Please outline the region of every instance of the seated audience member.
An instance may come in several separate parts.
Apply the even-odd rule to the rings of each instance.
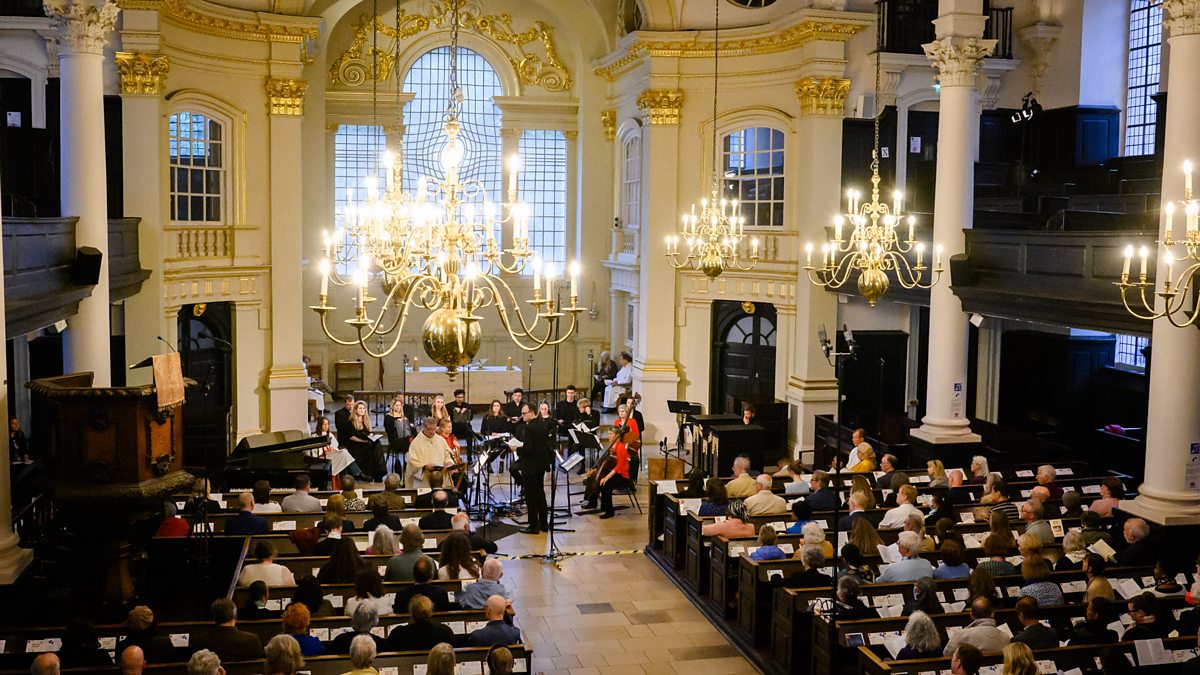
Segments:
[[[1043,518],[1043,505],[1031,500],[1024,503],[1020,509],[1020,515],[1025,524],[1025,533],[1036,537],[1043,546],[1053,544],[1055,540],[1051,527]]]
[[[800,557],[803,567],[802,571],[795,572],[783,579],[775,579],[775,585],[791,588],[806,588],[829,587],[833,579],[820,571],[826,560],[819,546],[809,545],[802,545],[800,552]]]
[[[268,586],[291,586],[295,584],[293,573],[286,567],[274,562],[276,551],[274,546],[269,541],[261,540],[255,544],[254,553],[256,562],[244,566],[238,578],[238,585],[244,587],[250,586],[256,581],[263,581]]]
[[[926,527],[935,526],[940,520],[945,519],[955,522],[958,517],[948,492],[937,491],[930,494],[930,503],[931,511],[925,518]]]
[[[942,647],[939,632],[932,620],[925,612],[919,610],[911,613],[905,626],[904,631],[905,646],[900,649],[896,657],[899,660],[936,658],[942,655]]]
[[[1057,630],[1041,623],[1038,603],[1035,598],[1026,596],[1019,599],[1016,605],[1017,617],[1023,628],[1020,632],[1013,637],[1011,641],[1026,644],[1032,649],[1045,649],[1056,648],[1060,645]]]
[[[952,541],[959,545],[961,550],[966,548],[965,540],[957,528],[955,521],[950,518],[945,518],[935,522],[934,527],[936,540],[942,542]]]
[[[1157,554],[1150,541],[1150,531],[1148,523],[1142,518],[1131,518],[1125,521],[1123,531],[1127,547],[1116,554],[1117,564],[1121,566],[1145,566],[1153,564],[1158,558]]]
[[[514,671],[514,658],[511,651],[506,647],[500,646],[498,647],[494,646],[489,652],[486,662],[490,671],[489,675],[511,675]]]
[[[63,668],[110,667],[114,664],[107,650],[102,649],[96,634],[95,626],[87,619],[76,617],[67,622],[62,633],[61,644],[58,654]]]
[[[370,544],[364,553],[367,555],[383,555],[394,556],[397,552],[397,544],[395,535],[393,530],[386,525],[380,525],[372,531],[371,535]]]
[[[211,606],[211,613],[215,628],[192,639],[190,646],[198,650],[209,650],[225,661],[260,660],[264,655],[262,642],[257,635],[236,629],[237,609],[233,602],[225,597],[214,601]]]
[[[997,496],[991,501],[993,514],[998,511],[1004,514],[1010,523],[1018,522],[1020,516],[1019,510],[1016,504],[1011,501],[1011,492],[1012,488],[1008,487],[1003,481],[997,481],[994,487],[994,493]]]
[[[704,498],[697,513],[701,517],[726,516],[730,501],[724,484],[719,478],[713,477],[706,480],[704,488]]]
[[[1122,482],[1118,477],[1108,476],[1101,479],[1099,494],[1099,498],[1091,502],[1088,507],[1089,511],[1093,512],[1100,518],[1111,517],[1112,509],[1118,506],[1120,501],[1125,498],[1125,490]]]
[[[338,637],[353,636],[346,651],[349,654],[352,668],[346,675],[378,675],[378,671],[371,666],[379,650],[378,636],[370,635],[356,635],[352,633],[344,633]],[[432,674],[433,669],[427,671]]]
[[[498,595],[493,595],[487,599],[484,610],[487,623],[469,634],[467,638],[466,645],[470,647],[490,647],[496,645],[506,646],[521,643],[520,630],[512,624],[512,618],[514,614],[511,602]]]
[[[401,529],[400,540],[402,549],[401,553],[390,558],[386,566],[385,580],[390,582],[401,581],[413,581],[413,567],[417,560],[424,558],[429,559],[436,573],[436,564],[423,551],[424,535],[418,525],[409,523]]]
[[[976,597],[984,597],[990,599],[994,599],[998,596],[997,589],[994,579],[986,570],[977,567],[968,579],[968,602],[972,600]]]
[[[809,521],[802,530],[802,535],[801,544],[818,546],[826,559],[832,558],[834,550],[832,544],[825,538],[825,534],[818,523],[814,521]]]
[[[847,507],[848,513],[839,519],[837,525],[838,530],[843,531],[851,531],[857,519],[866,519],[865,509],[868,508],[866,504],[868,494],[857,490],[852,490],[847,501]]]
[[[247,600],[238,611],[238,615],[242,620],[250,621],[279,618],[280,612],[268,609],[267,604],[269,593],[268,585],[263,580],[256,580],[247,587]]]
[[[163,519],[160,524],[155,536],[160,537],[184,537],[188,535],[190,530],[190,525],[186,519],[179,516],[177,507],[173,501],[166,501],[163,506]]]
[[[282,513],[282,508],[280,504],[271,500],[271,487],[268,481],[264,480],[258,480],[254,485],[252,489],[252,493],[254,500],[253,512],[257,514]]]
[[[932,574],[935,579],[957,579],[968,578],[971,573],[971,568],[963,559],[963,550],[961,545],[953,539],[944,540],[940,550],[942,560]]]
[[[270,525],[266,519],[254,513],[254,496],[248,492],[242,492],[238,496],[240,512],[226,522],[224,532],[229,535],[239,535],[248,536],[266,534],[270,531]]]
[[[838,570],[839,577],[845,577],[854,578],[859,584],[874,583],[875,574],[871,567],[867,565],[860,548],[852,543],[847,543],[841,549],[841,564]]]
[[[297,580],[296,589],[290,602],[303,604],[309,611],[311,617],[325,617],[334,616],[335,612],[331,602],[323,597],[322,589],[320,583],[316,577],[311,575],[305,575]]]
[[[919,514],[911,514],[906,520],[904,526],[904,530],[916,534],[918,538],[919,544],[918,549],[920,553],[932,553],[936,550],[933,538],[927,535],[923,517]]]
[[[479,577],[480,568],[471,550],[468,537],[460,532],[455,532],[446,537],[442,543],[440,551],[440,566],[436,577],[441,580],[462,579],[475,579]]]
[[[60,660],[57,654],[53,652],[43,652],[34,658],[31,668],[31,675],[59,675],[61,665]]]
[[[501,561],[495,558],[488,558],[481,567],[479,580],[464,587],[462,591],[457,594],[459,604],[465,609],[484,609],[488,598],[495,595],[502,597],[506,600],[512,600],[512,593],[501,581],[504,573]]]
[[[218,655],[212,651],[207,649],[201,649],[192,654],[187,665],[187,675],[225,675],[225,671],[221,666],[221,661]]]
[[[1040,671],[1030,647],[1019,642],[1013,642],[1003,648],[1003,666],[1002,675],[1039,675]]]
[[[814,520],[810,506],[802,499],[797,499],[791,506],[790,510],[795,520],[786,527],[786,533],[791,534],[800,534],[804,525]]]
[[[914,581],[920,578],[932,576],[934,570],[931,564],[920,557],[919,553],[921,538],[917,533],[910,531],[903,531],[898,536],[898,548],[901,560],[889,565],[878,578],[878,583],[886,583],[908,581]]]
[[[333,495],[326,500],[326,507],[325,516],[318,526],[322,531],[328,531],[334,519],[341,522],[341,533],[347,533],[354,532],[356,529],[354,522],[348,519],[345,500],[341,493]]]
[[[345,501],[346,510],[357,512],[367,510],[367,502],[359,496],[356,490],[356,479],[352,476],[347,474],[340,477],[340,481],[342,489],[341,495]]]
[[[989,516],[989,537],[995,537],[1004,550],[1007,551],[1017,548],[1017,543],[1013,533],[1013,527],[1009,518],[1005,512],[996,510],[992,510]]]
[[[1085,512],[1080,516],[1081,524],[1080,534],[1086,547],[1090,546],[1096,542],[1102,540],[1111,546],[1114,544],[1112,536],[1101,528],[1101,516],[1094,511],[1090,510]]]
[[[314,548],[313,554],[317,556],[332,556],[340,546],[343,535],[343,524],[338,516],[331,516],[327,515],[323,521],[321,529],[324,531],[324,536],[319,540]]]
[[[744,500],[748,514],[752,516],[781,513],[785,513],[787,509],[786,499],[772,493],[773,480],[768,474],[760,474],[755,480],[758,492]]]
[[[296,640],[300,648],[301,654],[306,657],[322,656],[325,652],[324,644],[316,637],[309,634],[309,630],[311,618],[310,612],[304,604],[292,602],[284,611],[282,617],[282,628],[283,634],[289,635]]]
[[[426,662],[426,675],[453,675],[457,672],[457,666],[455,652],[450,644],[442,643],[431,649]]]
[[[394,613],[404,613],[412,597],[419,594],[429,598],[437,612],[449,611],[453,608],[448,591],[442,586],[430,583],[437,572],[432,558],[425,556],[418,559],[412,566],[412,579],[414,583],[410,586],[406,586],[397,592],[393,609]]]
[[[296,675],[305,664],[299,644],[293,637],[283,634],[274,636],[270,639],[264,649],[265,654],[264,675]]]
[[[747,522],[748,518],[744,501],[740,500],[730,501],[727,518],[721,522],[706,523],[702,527],[702,535],[708,537],[723,535],[731,538],[752,536],[756,533],[753,523]]]
[[[176,650],[168,636],[159,632],[153,612],[148,606],[140,605],[131,609],[123,625],[125,629],[123,637],[116,644],[116,653],[118,660],[127,647],[136,647],[142,649],[145,663],[168,663],[177,660]]]
[[[961,469],[951,469],[947,471],[948,479],[948,488],[947,493],[952,501],[964,503],[973,501],[974,497],[972,492],[969,488],[965,487],[965,475]]]
[[[1088,600],[1084,621],[1071,627],[1070,646],[1100,644],[1110,644],[1120,641],[1117,632],[1107,627],[1112,621],[1114,611],[1112,602],[1103,597],[1095,597]]]
[[[810,490],[809,481],[805,479],[803,475],[804,469],[803,463],[799,460],[794,460],[788,466],[788,473],[790,480],[784,485],[786,495],[803,495],[808,494]]]
[[[864,555],[877,555],[878,547],[883,543],[878,533],[867,519],[860,519],[855,522],[848,535],[848,542],[855,545]]]
[[[762,561],[767,561],[784,559],[788,556],[777,545],[777,535],[774,528],[768,524],[764,524],[759,531],[758,545],[756,550],[749,556],[751,560]]]
[[[395,473],[388,473],[384,480],[384,490],[374,494],[369,498],[367,506],[373,511],[373,505],[380,502],[384,503],[389,511],[395,511],[404,510],[406,506],[404,497],[398,493],[401,485],[401,476]]]
[[[1053,499],[1060,499],[1063,495],[1063,488],[1056,483],[1057,471],[1050,465],[1043,465],[1038,467],[1036,475],[1037,483],[1049,490],[1049,496]]]
[[[118,665],[121,675],[142,675],[146,663],[143,650],[135,646],[131,646],[130,648],[121,653],[118,659]]]
[[[357,573],[354,582],[355,592],[354,596],[347,599],[344,608],[344,615],[353,616],[355,611],[360,604],[370,604],[374,606],[378,614],[389,614],[392,608],[392,603],[383,597],[382,580],[375,566],[367,566]]]
[[[1081,568],[1086,575],[1087,581],[1085,599],[1088,603],[1095,598],[1103,598],[1110,602],[1115,602],[1115,595],[1113,587],[1104,574],[1107,564],[1103,557],[1095,553],[1088,552],[1082,559]]]
[[[1164,638],[1171,629],[1169,623],[1158,620],[1159,602],[1152,592],[1146,591],[1127,600],[1128,614],[1134,623],[1125,632],[1121,637],[1121,641],[1129,641],[1145,639]]]
[[[984,492],[979,500],[980,504],[987,505],[993,504],[1000,500],[1001,494],[996,490],[997,485],[1002,485],[1004,481],[999,473],[990,473],[984,482]]]
[[[377,648],[382,644],[382,639],[371,632],[378,624],[379,615],[376,606],[370,603],[360,603],[351,617],[351,631],[343,632],[328,643],[327,654],[346,654],[350,653],[351,644],[356,636],[363,635],[370,637],[375,644]]]
[[[1153,587],[1149,589],[1157,598],[1176,597],[1184,596],[1187,592],[1177,581],[1176,577],[1178,573],[1177,566],[1172,559],[1162,559],[1157,561],[1152,573],[1154,580]]]
[[[945,488],[949,487],[949,479],[944,465],[941,460],[933,459],[927,461],[927,474],[931,479],[927,486],[930,488]]]
[[[999,629],[993,616],[994,612],[992,600],[980,597],[972,601],[970,612],[972,622],[950,638],[943,652],[944,655],[952,655],[959,646],[963,644],[971,645],[983,652],[995,652],[1000,651],[1010,642],[1009,635]]]
[[[887,511],[879,525],[879,529],[900,529],[908,517],[914,513],[924,518],[924,514],[915,506],[917,495],[916,488],[911,485],[905,485],[896,491],[897,506]]]
[[[847,471],[854,473],[866,473],[873,472],[876,468],[875,454],[873,449],[869,445],[865,443],[858,448],[858,462],[852,465],[848,465]]]
[[[408,608],[410,619],[407,624],[396,626],[384,641],[383,646],[384,651],[420,651],[429,650],[439,643],[457,644],[457,638],[451,628],[434,620],[432,602],[424,595],[414,595],[409,603]]]
[[[1064,534],[1062,545],[1062,554],[1055,563],[1054,570],[1058,572],[1067,571],[1072,571],[1080,569],[1082,559],[1087,553],[1083,543],[1083,538],[1079,532],[1071,531]],[[1070,492],[1066,494],[1075,494]]]
[[[1082,495],[1074,490],[1064,492],[1062,499],[1062,510],[1058,517],[1062,518],[1079,518],[1083,513]]]
[[[363,531],[373,531],[382,525],[390,528],[394,531],[399,531],[403,527],[398,516],[391,514],[384,502],[375,502],[371,511],[373,516],[364,522],[363,527]]]
[[[468,536],[470,547],[472,551],[483,551],[490,555],[495,555],[498,551],[498,547],[496,543],[484,537],[472,530],[470,517],[467,513],[459,512],[452,517],[451,524],[451,529],[462,531]]]
[[[810,494],[803,498],[813,512],[832,510],[840,503],[836,492],[829,487],[829,474],[822,470],[815,470],[810,481]]]
[[[937,595],[937,583],[932,577],[923,577],[914,581],[913,594],[913,599],[903,605],[903,614],[911,614],[919,611],[928,614],[940,614],[946,612]]]
[[[986,484],[988,478],[991,474],[987,458],[981,455],[977,455],[972,457],[969,469],[970,471],[970,476],[966,481],[971,484]]]
[[[880,460],[880,468],[882,475],[875,479],[875,488],[882,490],[896,490],[893,481],[897,476],[896,467],[897,458],[891,454],[884,454]]]
[[[296,476],[294,493],[284,498],[281,505],[282,513],[318,513],[322,512],[320,501],[309,493],[310,489],[310,477],[306,474],[300,474]]]
[[[951,658],[951,675],[979,675],[983,658],[982,651],[972,644],[962,643],[956,649]]]
[[[423,531],[434,530],[450,530],[452,514],[446,510],[451,509],[449,494],[443,490],[435,490],[432,494],[432,502],[433,512],[420,518],[418,523]]]
[[[852,576],[839,576],[836,596],[835,613],[837,620],[858,620],[872,618],[878,618],[878,612],[874,609],[867,607],[860,597],[861,588],[858,579]]]
[[[729,499],[743,499],[751,496],[757,492],[757,486],[753,477],[749,474],[750,464],[750,458],[744,455],[740,455],[733,460],[732,472],[734,477],[726,485],[726,491]]]
[[[1048,564],[1041,555],[1027,555],[1022,562],[1020,568],[1023,580],[1019,593],[1020,597],[1033,597],[1037,602],[1039,607],[1057,607],[1065,603],[1061,588],[1058,584],[1050,580],[1050,569]]]
[[[340,539],[329,560],[320,567],[317,578],[323,584],[350,584],[354,583],[359,572],[369,566],[358,551],[353,541],[349,539]]]
[[[1030,492],[1029,502],[1040,504],[1043,509],[1043,518],[1048,519],[1055,519],[1061,517],[1061,511],[1058,505],[1051,503],[1050,491],[1044,486],[1039,485],[1032,488]]]

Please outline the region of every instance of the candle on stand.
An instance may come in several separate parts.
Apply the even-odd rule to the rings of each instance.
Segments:
[[[828,267],[829,261],[829,255],[830,243],[824,243],[822,249],[823,256],[822,261],[822,267]]]
[[[1166,267],[1166,278],[1164,286],[1169,290],[1173,279],[1173,273],[1174,257],[1172,253],[1168,251],[1164,254],[1164,259]]]
[[[910,242],[914,240],[915,218],[914,216],[908,216],[908,241]]]
[[[939,244],[935,246],[935,268],[942,268],[942,258],[943,246]]]
[[[1175,205],[1172,201],[1168,201],[1164,206],[1163,209],[1165,216],[1165,223],[1164,230],[1168,239],[1173,235],[1173,219],[1175,211]]]
[[[552,263],[547,263],[545,267],[545,292],[547,300],[551,298],[553,280],[555,273],[555,269]]]
[[[835,230],[835,234],[834,241],[842,241],[842,228],[844,221],[843,216],[838,216],[834,218]]]
[[[807,242],[805,247],[806,253],[806,266],[811,267],[812,255],[813,249],[813,245],[811,242]]]
[[[759,240],[755,237],[751,242],[752,246],[752,250],[751,255],[752,258],[758,258],[759,254]]]
[[[1183,167],[1185,175],[1185,198],[1191,199],[1192,187],[1192,172],[1193,166],[1191,160],[1185,160]]]
[[[1134,250],[1132,244],[1126,246],[1124,253],[1122,280],[1127,279],[1129,274],[1132,258],[1134,254]]]
[[[1145,277],[1147,273],[1147,268],[1148,250],[1146,246],[1142,246],[1139,251],[1140,261],[1140,276]]]
[[[1193,201],[1187,205],[1186,210],[1187,219],[1186,222],[1186,229],[1189,235],[1197,230],[1200,223],[1200,203]]]
[[[893,215],[898,217],[901,212],[901,192],[897,189],[893,194]]]
[[[540,257],[534,257],[532,261],[534,279],[533,284],[535,292],[539,289],[541,277],[541,261]]]
[[[328,279],[330,268],[330,264],[328,259],[323,259],[319,265],[319,269],[321,276],[320,296],[328,296]]]
[[[578,284],[580,271],[580,267],[578,261],[572,261],[570,268],[571,283],[570,290],[570,294],[572,298],[578,298]]]

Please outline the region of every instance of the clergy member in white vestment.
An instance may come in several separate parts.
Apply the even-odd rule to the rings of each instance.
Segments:
[[[445,439],[436,433],[437,427],[437,420],[431,416],[425,419],[421,433],[417,434],[411,442],[406,460],[406,485],[410,488],[431,488],[424,471],[426,467],[434,468],[448,466],[454,463],[449,447]],[[447,471],[443,476],[443,484],[435,487],[449,487],[453,484]]]
[[[606,387],[604,393],[603,408],[608,409],[615,408],[622,397],[630,393],[632,381],[632,356],[627,352],[623,352],[619,358],[620,368],[614,378],[605,380]]]

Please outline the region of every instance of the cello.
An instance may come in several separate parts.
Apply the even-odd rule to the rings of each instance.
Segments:
[[[608,446],[603,460],[585,476],[585,500],[587,504],[595,504],[600,495],[600,478],[613,470],[616,466],[617,458],[613,448],[617,442],[623,442],[626,435],[632,431],[629,427],[629,423],[633,418],[633,414],[641,400],[641,395],[637,392],[628,405],[625,418],[621,425],[615,428],[618,437]],[[638,456],[642,446],[641,435],[644,430],[638,429],[636,437],[626,444],[626,448],[632,455],[629,461],[639,461]]]

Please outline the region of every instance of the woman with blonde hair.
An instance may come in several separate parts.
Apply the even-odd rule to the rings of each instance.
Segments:
[[[862,473],[871,472],[876,469],[875,455],[874,450],[868,447],[861,447],[858,451],[859,462],[853,466],[849,467],[848,471],[854,473]]]
[[[877,504],[873,490],[866,478],[862,475],[856,475],[852,478],[851,485],[851,491],[861,493],[861,498],[859,502],[863,509],[873,509],[877,508]]]
[[[440,423],[443,419],[448,420],[450,419],[450,415],[445,403],[443,394],[437,394],[434,397],[431,407],[430,417],[432,417]]]
[[[350,414],[350,435],[345,445],[359,467],[367,474],[376,476],[381,475],[386,471],[383,459],[382,447],[377,439],[372,438],[372,429],[366,401],[360,400],[355,402]]]
[[[1043,545],[1040,539],[1035,535],[1027,533],[1021,535],[1017,540],[1017,547],[1020,555],[1024,557],[1035,556],[1041,556],[1043,551]]]
[[[865,555],[872,556],[877,555],[878,546],[884,544],[878,533],[867,518],[855,518],[848,536],[848,543],[853,544]]]
[[[331,495],[327,500],[325,516],[319,526],[324,532],[325,528],[325,521],[331,518],[336,518],[342,522],[342,530],[343,534],[354,531],[354,524],[347,517],[345,497],[340,493]]]
[[[927,472],[932,481],[927,485],[931,488],[941,488],[949,486],[949,480],[942,460],[932,459],[927,462]]]
[[[1039,675],[1039,670],[1032,651],[1028,645],[1018,642],[1012,642],[1003,648],[1003,666],[1002,675]]]
[[[456,669],[456,663],[455,654],[452,646],[446,643],[440,643],[431,649],[427,661],[427,675],[455,675]]]
[[[1010,522],[1006,514],[1002,511],[996,510],[992,510],[989,517],[989,537],[996,537],[997,545],[1002,545],[1007,551],[1016,548],[1017,542],[1013,534],[1013,530]]]

